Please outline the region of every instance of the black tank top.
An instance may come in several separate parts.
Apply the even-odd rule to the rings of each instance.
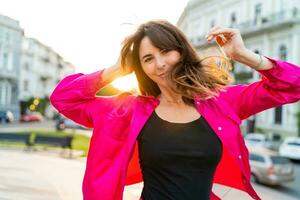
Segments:
[[[209,200],[213,177],[216,168],[222,156],[222,143],[203,117],[188,123],[175,123],[166,121],[160,118],[154,111],[138,136],[139,157],[144,183],[144,185],[141,196],[143,200]]]

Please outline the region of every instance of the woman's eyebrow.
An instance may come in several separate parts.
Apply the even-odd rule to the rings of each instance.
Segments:
[[[151,56],[151,54],[147,54],[143,56],[142,59],[143,61],[143,59]]]

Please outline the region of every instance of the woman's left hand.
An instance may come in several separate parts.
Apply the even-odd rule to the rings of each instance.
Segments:
[[[229,28],[213,27],[213,28],[209,30],[208,34],[206,36],[207,41],[209,42],[213,39],[215,39],[217,43],[227,56],[231,58],[232,60],[236,60],[244,51],[245,53],[246,48],[243,41],[239,29]]]

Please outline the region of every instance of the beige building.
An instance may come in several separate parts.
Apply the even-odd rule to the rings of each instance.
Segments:
[[[300,0],[269,0],[265,1],[261,0],[190,0],[179,19],[177,24],[185,33],[198,51],[200,55],[208,49],[213,49],[214,44],[208,44],[205,39],[205,35],[211,27],[215,26],[230,27],[234,27],[239,29],[247,47],[254,51],[273,58],[285,60],[300,65]],[[243,132],[246,133],[250,120],[255,119],[258,130],[269,134],[280,134],[283,138],[287,136],[297,135],[297,121],[295,114],[300,111],[300,106],[299,102],[267,110],[257,114],[242,123]],[[234,63],[234,71],[236,83],[248,83],[256,81],[260,79],[260,74],[246,66],[244,66],[238,63]]]
[[[20,26],[19,21],[13,19],[6,16],[0,14],[0,112],[7,111],[12,112],[16,121],[19,117],[19,113],[20,109],[18,99],[19,88],[18,85],[18,79],[20,71],[21,47],[22,44],[23,30]]]
[[[59,54],[49,47],[37,40],[38,39],[24,37],[23,39],[22,52],[21,67],[19,79],[19,86],[20,90],[19,95],[19,101],[25,101],[32,97],[39,98],[48,98],[56,85],[63,77],[67,75],[75,72],[75,67],[70,63],[65,61]],[[46,117],[52,118],[54,113],[52,106],[48,106],[46,110]]]

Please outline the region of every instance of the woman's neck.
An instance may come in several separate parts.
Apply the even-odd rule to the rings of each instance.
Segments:
[[[162,92],[159,96],[158,94],[158,99],[165,104],[176,105],[183,105],[184,103],[183,98],[182,100],[182,95],[178,94],[170,93],[164,93]]]

